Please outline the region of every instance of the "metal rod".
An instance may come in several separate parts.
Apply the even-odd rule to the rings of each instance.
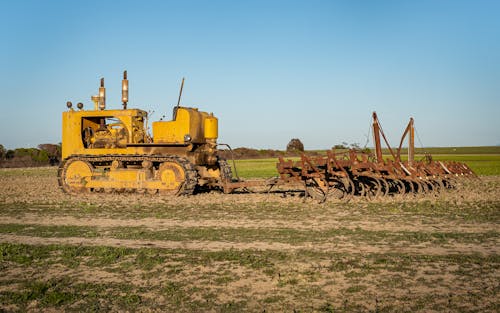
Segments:
[[[230,144],[218,143],[217,146],[225,146],[229,149],[231,156],[232,161],[235,173],[235,175],[238,181],[240,181],[237,170],[236,165],[232,148],[228,145]]]
[[[182,78],[182,82],[181,84],[180,91],[178,99],[177,107],[181,106],[180,105],[181,97],[182,95],[184,82],[185,78]]]

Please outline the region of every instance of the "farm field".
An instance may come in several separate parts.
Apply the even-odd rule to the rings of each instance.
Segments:
[[[58,189],[55,168],[0,169],[0,311],[80,311],[262,312],[498,312],[500,308],[500,157],[496,155],[449,155],[442,158],[465,161],[482,177],[478,180],[466,180],[454,190],[440,194],[411,197],[396,196],[370,202],[356,198],[348,203],[332,199],[322,204],[303,198],[300,193],[238,194],[205,193],[188,197],[169,197],[123,194],[65,195]],[[240,177],[272,177],[276,159],[237,160]]]

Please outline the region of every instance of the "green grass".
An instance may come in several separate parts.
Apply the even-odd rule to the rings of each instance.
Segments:
[[[181,202],[166,206],[160,203],[148,203],[149,198],[145,197],[140,203],[132,204],[114,201],[104,201],[98,206],[77,202],[58,205],[33,203],[0,203],[0,216],[17,216],[27,213],[38,214],[42,216],[68,216],[88,218],[101,218],[134,219],[147,218],[178,219],[180,215],[185,219],[196,220],[233,218],[237,216],[241,218],[256,221],[263,219],[270,221],[307,221],[314,222],[317,216],[327,216],[333,212],[338,220],[347,223],[369,219],[376,220],[390,219],[396,216],[403,218],[417,216],[421,222],[428,224],[440,219],[466,223],[479,222],[494,223],[500,220],[500,213],[498,201],[486,199],[479,201],[472,201],[462,200],[458,205],[454,199],[407,201],[392,203],[329,203],[325,205],[311,207],[311,203],[302,201],[302,199],[288,203],[276,202],[274,197],[270,199],[266,198],[257,199],[253,202],[247,202],[236,205],[232,202],[222,203],[201,203],[196,205]],[[499,186],[491,184],[485,187],[495,191]],[[65,226],[59,226],[57,230],[64,232]],[[92,229],[88,229],[88,235],[92,234]]]
[[[439,147],[417,148],[415,150],[416,154],[422,154],[426,153],[435,154],[448,154],[452,155],[469,154],[500,154],[500,146],[478,146],[476,147]],[[407,148],[402,148],[402,154],[407,154]],[[384,149],[383,152],[389,154],[388,150]]]
[[[433,155],[433,159],[438,161],[442,161],[446,160],[451,161],[456,161],[466,163],[476,174],[481,175],[500,175],[500,155]]]
[[[401,311],[403,307],[411,307],[411,311],[428,311],[432,309],[439,311],[468,311],[466,306],[470,301],[483,311],[495,311],[495,303],[483,301],[494,299],[499,287],[485,287],[483,279],[493,281],[500,264],[499,255],[484,256],[480,254],[418,255],[394,253],[341,253],[330,251],[311,251],[283,252],[255,250],[227,250],[214,252],[198,250],[145,248],[94,247],[59,245],[33,245],[1,243],[0,248],[0,270],[14,269],[26,271],[27,275],[11,275],[0,278],[0,303],[4,306],[12,305],[11,311],[56,310],[76,312],[83,311],[142,311],[146,310],[187,312],[194,311],[281,311],[368,312],[372,303],[391,312]],[[255,279],[256,283],[265,281],[272,286],[272,293],[253,293],[244,288],[232,289],[233,299],[216,295],[227,294],[227,285],[240,279],[240,275]],[[127,278],[119,281],[99,280],[92,282],[82,280],[81,270],[91,273],[105,272]],[[338,298],[333,298],[323,289],[333,287],[340,291]],[[452,285],[467,283],[467,292],[455,290]],[[419,285],[426,286],[432,291],[432,297],[428,298],[429,292],[418,292]],[[48,268],[58,268],[58,274],[44,273]],[[445,294],[440,288],[451,288]],[[142,276],[134,276],[138,271],[142,271]],[[440,279],[441,275],[446,275],[446,280]],[[439,289],[433,290],[436,283]],[[346,281],[340,286],[336,283]],[[398,304],[393,306],[396,299]]]
[[[430,243],[440,245],[450,243],[480,243],[491,242],[500,236],[497,232],[466,233],[460,232],[427,232],[421,231],[417,232],[409,231],[372,231],[359,228],[357,229],[337,228],[321,230],[303,230],[288,228],[239,228],[217,227],[175,227],[159,230],[151,230],[146,227],[122,227],[100,228],[88,226],[48,226],[21,224],[0,224],[0,233],[51,238],[78,237],[90,238],[103,237],[108,237],[120,239],[190,241],[216,241],[249,243],[254,242],[285,243],[293,245],[308,242],[325,243],[342,238],[348,238],[351,242],[373,244],[384,241],[393,244],[402,243],[411,244]]]
[[[276,165],[278,162],[278,158],[267,158],[265,159],[257,159],[239,160],[235,160],[238,174],[240,178],[268,178],[278,176]],[[233,176],[237,176],[235,175],[234,167],[233,166]]]

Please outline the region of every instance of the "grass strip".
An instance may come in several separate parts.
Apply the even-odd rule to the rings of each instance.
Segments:
[[[251,243],[256,241],[274,243],[300,244],[307,242],[321,243],[350,241],[371,244],[383,243],[386,245],[400,242],[414,244],[428,243],[441,245],[452,243],[468,243],[479,244],[500,239],[499,232],[464,233],[460,232],[427,232],[405,231],[377,231],[360,229],[337,228],[324,230],[302,230],[290,228],[240,228],[218,227],[175,227],[158,230],[152,230],[142,226],[136,227],[117,227],[103,228],[88,226],[71,226],[59,225],[51,226],[31,224],[0,224],[0,233],[50,238],[78,237],[91,238],[101,237],[121,239],[154,240],[183,241],[218,241]]]
[[[349,221],[364,219],[368,217],[383,218],[389,216],[393,219],[426,218],[468,222],[497,222],[500,218],[499,201],[492,200],[470,201],[465,200],[459,201],[424,200],[424,201],[384,203],[375,202],[349,203],[328,203],[321,205],[314,203],[304,203],[300,201],[288,203],[273,202],[215,203],[198,203],[164,204],[141,202],[124,204],[111,202],[98,204],[87,202],[65,203],[57,204],[17,202],[13,203],[0,203],[0,215],[19,216],[19,214],[34,212],[38,214],[52,216],[70,215],[80,217],[135,218],[145,218],[152,217],[156,218],[191,219],[195,220],[225,218],[232,215],[253,220],[292,220],[299,221],[320,216],[340,215],[336,219]]]

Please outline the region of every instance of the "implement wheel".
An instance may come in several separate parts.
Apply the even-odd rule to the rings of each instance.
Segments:
[[[308,195],[312,197],[312,198],[322,204],[325,200],[326,202],[327,194],[327,188],[328,188],[321,180],[317,179],[308,179],[305,183],[306,196],[307,195]]]

